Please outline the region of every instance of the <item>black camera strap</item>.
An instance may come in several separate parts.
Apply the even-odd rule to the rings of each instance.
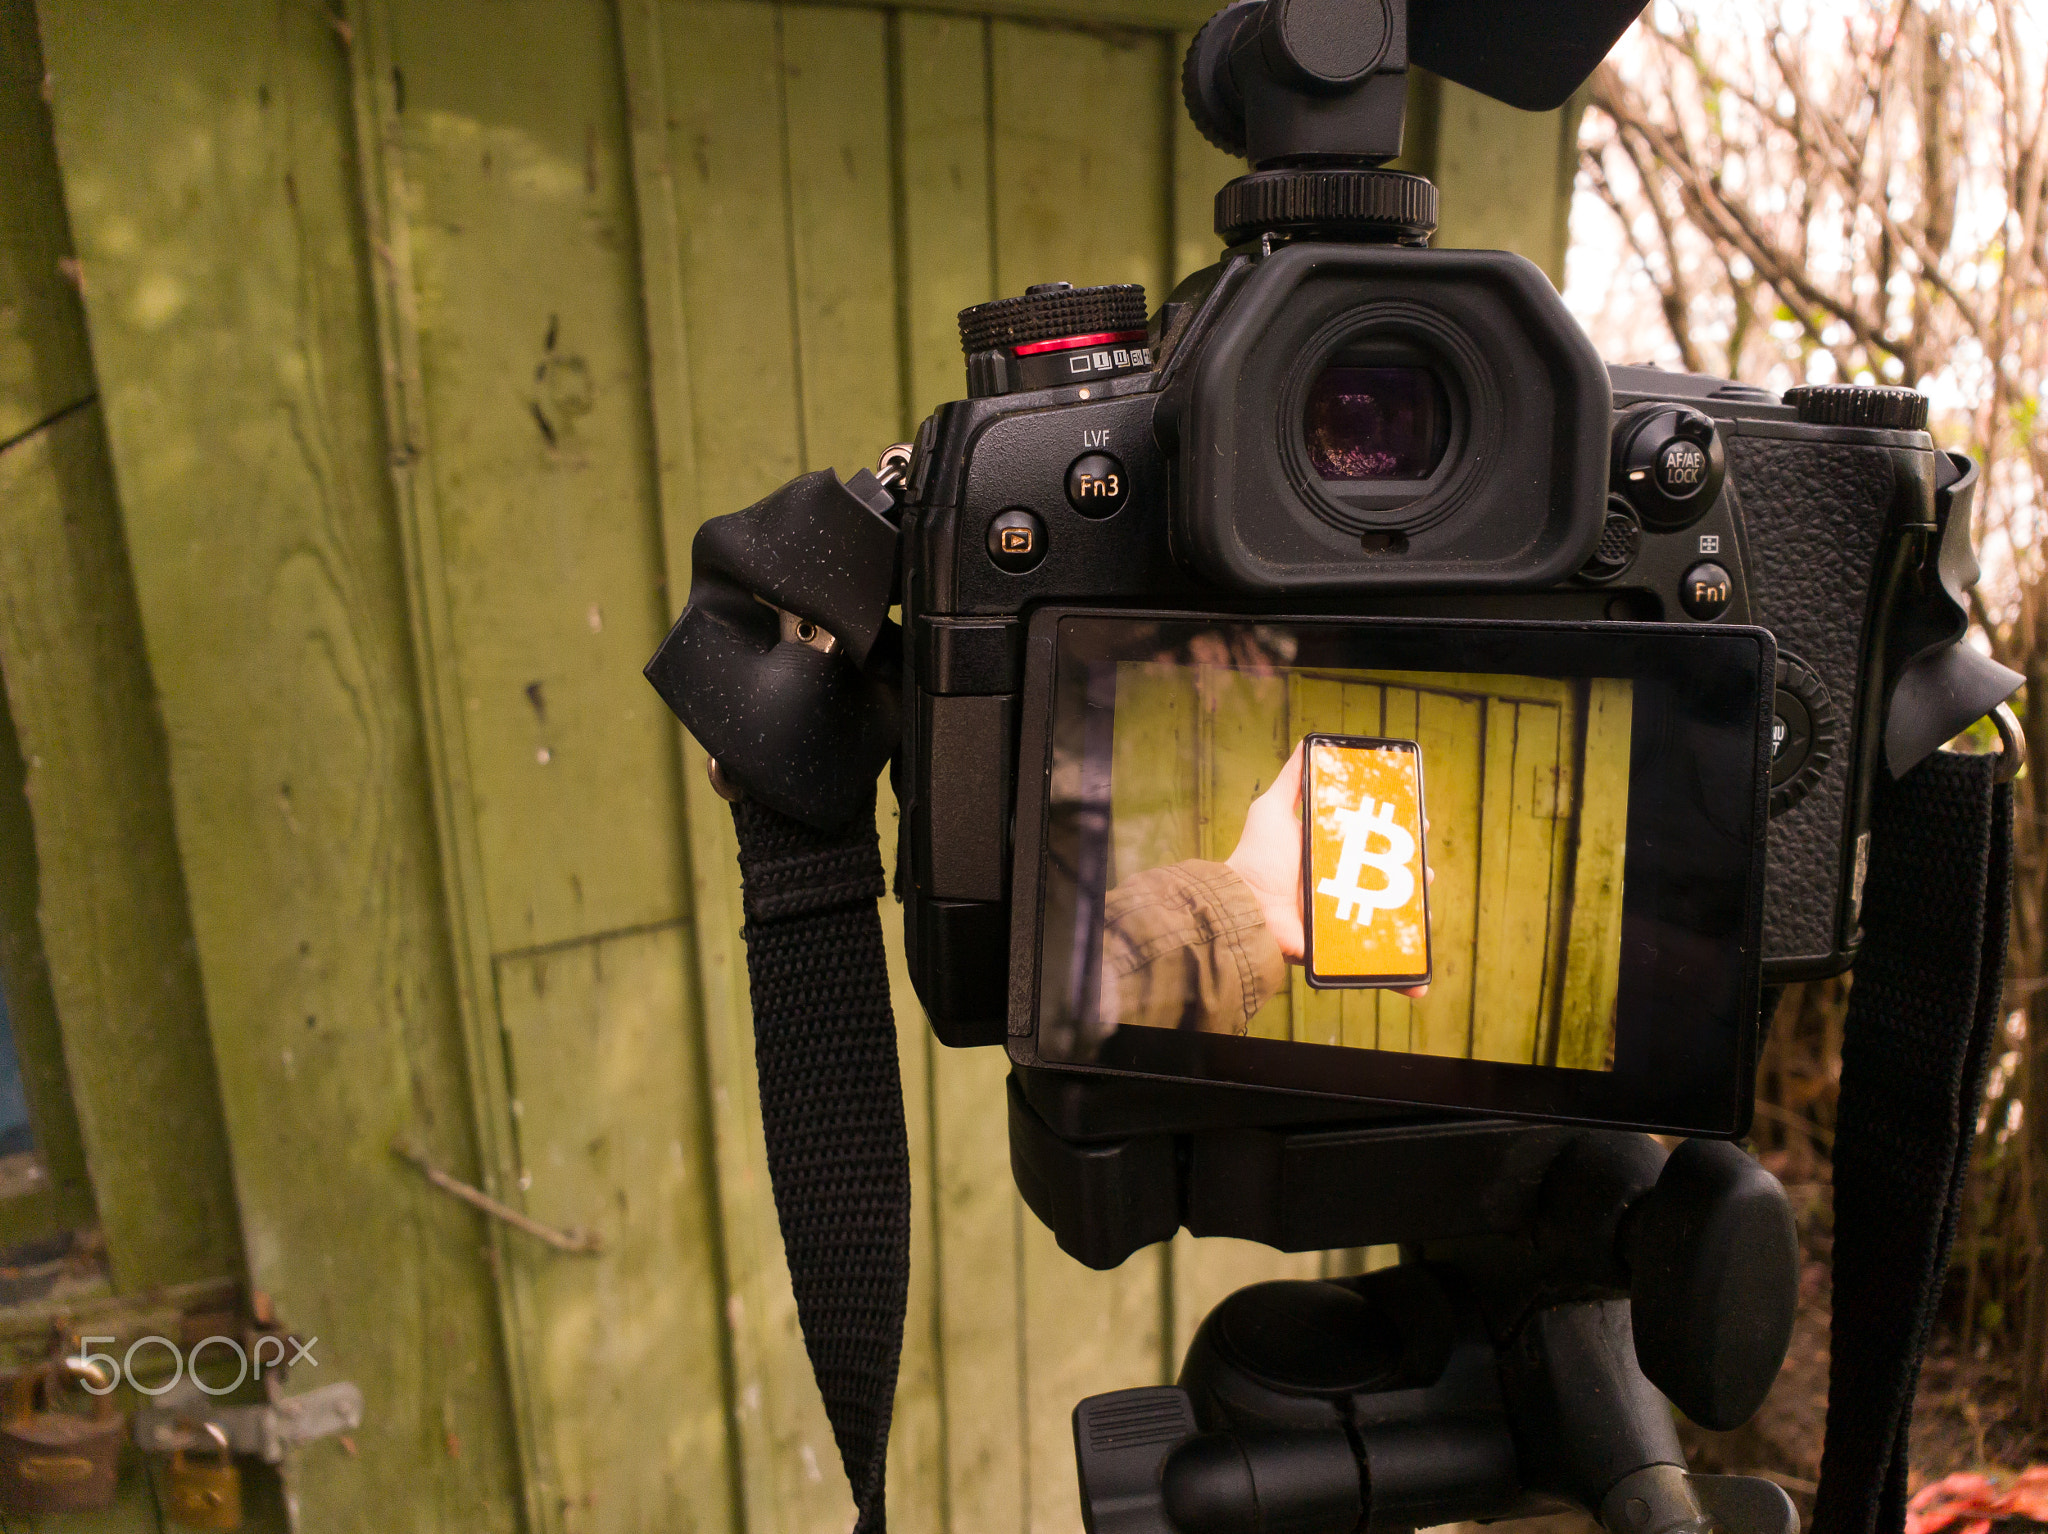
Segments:
[[[1987,1069],[2000,1027],[2011,890],[2012,789],[1996,780],[1998,758],[1934,753],[1898,783],[1882,782],[1874,810],[1864,936],[1846,1018],[1835,1146],[1832,1342],[1825,1449],[1813,1523],[1815,1534],[1899,1534],[1906,1515],[1909,1435],[1916,1384],[1954,1242]]]
[[[1862,951],[1847,1021],[1835,1157],[1833,1346],[1824,1462],[1814,1521],[1815,1534],[1899,1534],[1905,1515],[1908,1434],[1914,1391],[1954,1238],[1985,1074],[1999,1025],[2011,882],[2011,787],[1996,781],[1996,759],[1936,753],[1899,783],[1882,785],[1874,813]],[[886,886],[871,812],[841,832],[823,834],[758,803],[735,804],[764,1135],[799,1320],[860,1515],[855,1534],[884,1534],[886,1452],[907,1307],[911,1187],[904,1112],[877,901]]]
[[[886,1455],[906,1312],[910,1231],[909,1157],[895,1031],[877,900],[885,890],[870,788],[867,808],[843,831],[823,834],[757,802],[735,803],[762,1118],[771,1180],[803,1336],[859,1512],[856,1534],[884,1534]]]

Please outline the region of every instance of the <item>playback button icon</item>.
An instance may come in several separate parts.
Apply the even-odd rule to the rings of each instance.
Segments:
[[[1046,539],[1045,527],[1041,519],[1026,507],[1011,507],[998,514],[989,525],[987,547],[990,558],[997,567],[1009,573],[1022,574],[1036,567],[1044,558]]]

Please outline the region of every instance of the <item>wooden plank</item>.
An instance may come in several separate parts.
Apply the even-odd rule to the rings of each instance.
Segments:
[[[685,908],[683,873],[674,854],[680,809],[669,720],[638,673],[664,633],[668,616],[652,575],[659,567],[644,359],[615,27],[603,6],[457,0],[405,6],[391,61],[406,92],[396,123],[403,149],[424,389],[422,471],[431,480],[446,567],[447,649],[432,658],[458,692],[491,953],[675,920]]]
[[[944,1371],[948,1527],[958,1533],[1024,1534],[1032,1505],[1032,1401],[1027,1398],[1025,1227],[1038,1224],[1022,1203],[1010,1174],[1005,1093],[1009,1062],[1000,1049],[936,1050],[931,1088],[934,1198],[938,1215],[939,1329]]]
[[[991,27],[992,240],[997,293],[1020,292],[1030,283],[1064,279],[1078,283],[1141,282],[1155,302],[1165,289],[1168,246],[1167,40],[1157,35],[1056,29],[998,20]],[[1070,1425],[1071,1408],[1079,1396],[1160,1378],[1170,1337],[1163,1323],[1168,1297],[1161,1249],[1143,1251],[1109,1274],[1088,1273],[1058,1251],[1050,1234],[1026,1213],[1020,1254],[1025,1484],[1022,1524],[1031,1531],[1072,1530],[1080,1525]]]
[[[1407,1030],[1381,1034],[1386,1046],[1423,1053],[1460,1056],[1470,1044],[1476,963],[1482,840],[1482,728],[1487,706],[1480,699],[1429,690],[1418,695],[1415,731],[1424,756],[1430,866],[1437,875],[1429,890],[1433,978],[1427,996],[1407,1008]]]
[[[1493,697],[1485,705],[1479,820],[1479,866],[1475,951],[1481,960],[1475,964],[1470,1033],[1459,1055],[1476,1055],[1478,1038],[1489,1031],[1506,1031],[1513,1027],[1504,1015],[1514,1010],[1514,998],[1501,992],[1501,958],[1514,926],[1510,849],[1514,778],[1515,734],[1519,720],[1518,704]]]
[[[1576,1069],[1606,1069],[1612,1049],[1615,999],[1618,989],[1633,693],[1627,681],[1593,678],[1588,689],[1572,887],[1572,912],[1553,1064]]]
[[[900,12],[894,15],[899,159],[900,245],[904,284],[904,366],[909,404],[907,419],[913,423],[965,392],[964,364],[956,321],[959,310],[1001,296],[996,279],[989,178],[988,23],[980,18]]]
[[[1054,29],[1001,20],[992,25],[995,252],[999,293],[1020,293],[1030,284],[1066,279],[1078,285],[1141,282],[1155,304],[1165,291],[1169,153],[1165,114],[1157,108],[1169,69],[1169,39],[1154,34]]]
[[[661,17],[670,97],[669,155],[675,174],[690,374],[698,501],[706,517],[739,509],[800,472],[803,462],[788,205],[778,10],[747,0],[718,3],[671,2]],[[687,591],[673,591],[669,605],[679,612]]]
[[[65,270],[73,255],[44,98],[45,72],[31,0],[0,0],[0,163],[9,169],[0,191],[0,449],[90,396],[96,388],[77,285]]]
[[[1552,820],[1547,898],[1547,918],[1537,1030],[1532,1063],[1546,1063],[1555,1057],[1560,1016],[1566,1004],[1567,960],[1573,917],[1571,876],[1580,796],[1581,749],[1583,742],[1586,682],[1575,679],[1567,703],[1558,715],[1558,748],[1556,762],[1546,771],[1539,771],[1531,785],[1531,815]]]
[[[1508,674],[1383,670],[1376,669],[1369,671],[1340,673],[1383,683],[1415,687],[1461,697],[1487,697],[1506,700],[1536,702],[1560,706],[1571,696],[1572,683],[1566,680]]]
[[[782,12],[792,254],[806,469],[835,466],[843,477],[875,464],[882,448],[911,434],[904,407],[899,195],[891,29],[881,13],[792,6]],[[943,1528],[945,1480],[933,1206],[929,1181],[914,1180],[910,1297],[892,1421],[888,1476],[892,1526],[917,1534]],[[933,1041],[909,983],[901,933],[902,907],[891,900],[882,906],[913,1174],[931,1168],[929,1069]],[[885,783],[877,810],[882,845],[893,858],[899,811]]]
[[[733,1525],[729,1483],[718,1472],[727,1452],[709,1141],[696,1108],[704,1089],[687,993],[686,933],[674,926],[502,960],[497,974],[531,1184],[522,1202],[528,1214],[561,1228],[591,1229],[604,1239],[602,1255],[582,1259],[515,1239],[509,1258],[530,1268],[539,1333],[533,1353],[540,1391],[549,1399],[563,1528],[581,1534],[673,1527],[720,1531]]]
[[[891,1527],[922,1534],[941,1534],[949,1527],[947,1390],[940,1290],[941,1211],[937,1195],[937,1131],[934,1110],[934,1059],[940,1052],[912,988],[903,944],[902,907],[891,899],[882,909],[912,1173],[912,1233],[905,1333],[893,1410],[887,1477]],[[899,811],[886,784],[881,792],[880,826],[883,848],[893,848]]]
[[[651,249],[644,264],[677,271],[686,342],[653,381],[659,419],[675,422],[688,405],[687,449],[664,449],[664,460],[694,465],[694,474],[663,483],[662,534],[670,613],[679,611],[687,592],[689,543],[701,518],[740,509],[799,472],[804,464],[791,259],[779,12],[762,4],[667,4],[656,15],[665,88],[666,149],[679,245],[671,253]],[[698,981],[702,996],[725,1278],[736,1498],[746,1526],[795,1531],[848,1524],[852,1505],[802,1346],[770,1198],[754,1070],[735,845],[729,809],[710,790],[700,749],[681,735]]]
[[[1074,1404],[1085,1396],[1124,1387],[1167,1382],[1165,1244],[1141,1250],[1109,1273],[1084,1269],[1058,1248],[1052,1233],[1027,1212],[1023,1218],[1022,1251],[1023,1320],[1021,1342],[1025,1388],[1023,1398],[1027,1477],[1024,1526],[1032,1534],[1076,1534],[1082,1527],[1071,1421]]]
[[[1196,27],[1220,7],[1211,0],[919,0],[917,10],[942,15],[989,16],[1103,29],[1164,29]],[[817,0],[822,5],[873,8],[875,0]]]
[[[807,469],[836,467],[843,478],[876,464],[881,449],[906,435],[899,349],[890,68],[885,20],[879,12],[791,5],[781,10],[793,282],[799,352],[801,421]]]
[[[343,35],[324,12],[232,3],[176,14],[128,0],[53,0],[41,10],[56,129],[145,641],[169,739],[172,797],[252,1276],[296,1330],[323,1338],[322,1370],[357,1381],[374,1408],[356,1454],[306,1453],[288,1471],[300,1518],[319,1529],[511,1529],[520,1499],[493,1292],[480,1221],[389,1154],[394,1133],[411,1132],[436,1162],[472,1182],[478,1172],[433,818],[378,402]]]
[[[47,706],[64,700],[25,692],[39,674],[23,646],[52,648],[44,664],[58,666],[90,653],[94,626],[69,632],[84,613],[38,587],[37,560],[54,554],[61,567],[71,564],[61,538],[53,551],[38,534],[63,525],[62,507],[75,496],[85,558],[120,538],[103,448],[87,463],[55,431],[71,414],[87,410],[95,388],[78,294],[59,268],[72,254],[43,88],[44,70],[32,7],[23,0],[0,0],[0,159],[12,172],[0,185],[0,497],[0,676],[10,690],[0,695],[0,985],[44,1184],[0,1204],[0,1244],[13,1244],[91,1223],[95,1205],[65,1062],[48,945],[40,918],[43,883],[53,886],[58,911],[75,902],[90,865],[66,861],[64,844],[47,839],[39,848],[30,811],[28,757],[37,762],[34,791],[53,820],[63,812],[64,777],[51,781],[45,767],[65,741],[62,713],[49,717]],[[167,814],[157,844],[174,858]],[[135,639],[131,596],[124,638]],[[163,807],[159,739],[156,796]]]
[[[1489,706],[1484,798],[1480,938],[1474,996],[1471,1056],[1478,1059],[1532,1063],[1536,1057],[1549,932],[1551,853],[1556,823],[1550,816],[1535,814],[1537,783],[1551,781],[1558,767],[1560,708],[1546,704],[1497,702]]]
[[[468,1079],[484,1189],[511,1199],[528,1185],[490,960],[493,948],[492,875],[497,874],[497,932],[540,936],[532,903],[522,928],[508,912],[522,893],[501,849],[495,859],[480,807],[505,765],[490,735],[473,655],[465,655],[456,587],[465,575],[464,523],[448,514],[443,496],[462,487],[460,469],[478,423],[429,396],[429,312],[439,296],[422,278],[448,276],[434,261],[464,233],[457,222],[435,231],[416,216],[426,202],[411,177],[449,201],[436,156],[437,136],[461,127],[441,111],[425,122],[421,92],[434,99],[437,79],[415,80],[413,121],[406,120],[406,65],[390,0],[356,0],[347,16],[364,219],[379,255],[375,296],[387,435],[401,447],[388,460],[401,531],[414,658],[424,715]],[[493,1225],[489,1233],[522,1502],[527,1522],[536,1530],[558,1530],[569,1512],[557,1475],[548,1401],[538,1393],[533,1267],[506,1252],[507,1234]],[[548,386],[547,405],[565,414],[545,364],[533,377],[534,392]],[[545,691],[537,684],[525,694],[538,722],[545,723]],[[546,741],[534,749],[534,765],[549,766],[552,751]],[[434,452],[437,430],[450,438],[445,459]],[[530,402],[535,425],[546,426],[538,397]],[[494,166],[487,147],[477,168],[487,176]],[[560,187],[527,186],[528,198]],[[435,250],[436,233],[452,237]]]
[[[97,1205],[114,1283],[123,1294],[241,1272],[242,1252],[220,1095],[174,830],[166,745],[158,722],[98,406],[89,404],[0,454],[0,661],[35,814],[28,880],[53,1011],[39,1037],[29,991],[10,987],[8,1002],[40,1145],[53,1175],[56,1219],[82,1225]]]
[[[712,356],[720,371],[686,380],[692,398],[717,400],[716,412],[695,415],[693,512],[736,509],[803,467],[831,463],[850,474],[903,432],[901,390],[889,376],[899,355],[891,222],[888,57],[879,17],[793,10],[779,14],[742,7],[669,7],[662,28],[672,122],[669,161],[675,194],[690,362]],[[739,1405],[748,1514],[794,1527],[843,1524],[851,1504],[797,1330],[767,1185],[744,1000],[726,984],[711,1030]],[[921,1219],[913,1246],[913,1299],[891,1456],[897,1508],[938,1508],[942,1463],[931,1223]],[[909,996],[895,911],[887,910],[914,1164],[928,1165],[927,1031]],[[737,915],[737,885],[724,806],[692,803],[693,860],[699,899]],[[738,944],[721,945],[707,916],[698,959],[709,991],[740,970]],[[764,250],[781,272],[752,315],[732,313],[729,291],[756,291]],[[665,543],[672,572],[688,537],[665,506]],[[741,78],[736,95],[728,66],[735,56],[765,61],[766,76]],[[769,354],[760,367],[733,376],[731,348]],[[784,186],[784,198],[761,199],[760,184]],[[720,330],[729,316],[753,334]],[[883,804],[883,824],[893,826],[894,804]],[[765,144],[774,159],[750,158]],[[915,1510],[897,1521],[918,1527]]]
[[[1166,1379],[1174,1378],[1197,1329],[1212,1309],[1236,1289],[1275,1279],[1312,1279],[1325,1275],[1327,1253],[1282,1253],[1258,1243],[1222,1237],[1196,1238],[1181,1230],[1174,1238],[1170,1256],[1172,1334],[1168,1346]]]
[[[39,849],[29,793],[30,773],[12,716],[14,709],[35,720],[37,696],[19,697],[36,672],[20,655],[22,630],[32,628],[41,612],[39,588],[24,581],[23,561],[13,557],[16,523],[61,506],[62,492],[48,458],[53,427],[47,427],[0,453],[0,644],[0,673],[10,685],[0,692],[0,1004],[5,1008],[6,1040],[33,1142],[33,1165],[17,1192],[0,1204],[0,1244],[11,1246],[89,1227],[95,1219],[94,1193],[66,1066],[60,1016],[40,914],[46,854],[55,860],[46,881],[64,890],[66,871],[82,871],[62,859],[63,848]],[[38,781],[46,754],[34,751]],[[59,662],[72,658],[76,646],[57,652]]]
[[[1177,70],[1193,39],[1193,32],[1180,32],[1173,36],[1167,49],[1175,71],[1167,105],[1171,125],[1173,162],[1172,207],[1173,247],[1170,273],[1176,283],[1219,259],[1223,243],[1215,231],[1214,206],[1216,194],[1226,182],[1247,172],[1245,161],[1220,150],[1206,140],[1194,126],[1181,101]]]
[[[439,526],[447,633],[433,660],[446,688],[464,699],[461,724],[489,945],[500,952],[602,931],[645,932],[686,909],[673,726],[636,673],[666,628],[640,310],[634,302],[633,212],[614,21],[606,9],[530,5],[484,14],[454,5],[409,19],[391,65],[407,90],[397,121],[404,154],[425,388],[419,400]],[[604,1260],[607,1283],[592,1290],[550,1255],[515,1249],[513,1318],[533,1339],[525,1363],[534,1496],[565,1529],[641,1527],[654,1508],[716,1525],[733,1516],[728,1479],[680,1477],[679,1465],[723,1461],[726,1372],[715,1329],[724,1297],[707,1214],[683,1238],[665,1222],[634,1224]],[[667,1327],[622,1328],[611,1351],[623,1377],[678,1377],[712,1412],[651,1437],[646,1420],[576,1385],[573,1339],[590,1334],[597,1307],[635,1316],[681,1314]],[[526,1099],[540,1083],[588,1081],[600,1068],[601,1028],[532,1033],[507,1089],[523,1190],[547,1181]],[[651,1063],[636,1108],[691,1143],[703,1133],[702,1078]],[[570,1141],[630,1135],[636,1126],[621,1114]],[[708,1319],[702,1348],[677,1348],[673,1331]],[[631,988],[601,993],[614,1006],[633,1008]],[[692,1009],[678,1007],[669,1026],[693,1027]]]
[[[1111,763],[1111,863],[1108,881],[1112,886],[1139,873],[1201,855],[1198,828],[1197,757],[1200,734],[1195,678],[1187,668],[1165,662],[1118,667]]]
[[[899,1029],[922,1036],[927,1052],[927,1143],[913,1195],[932,1233],[933,1335],[940,1368],[943,1479],[938,1504],[948,1529],[1022,1534],[1027,1503],[1020,1240],[1026,1215],[1009,1172],[1004,1090],[1008,1061],[998,1049],[958,1051],[933,1047],[920,1009],[898,1000]],[[997,296],[989,177],[988,26],[983,19],[902,12],[894,17],[899,253],[904,275],[903,376],[912,420],[964,392],[956,318],[958,309]]]
[[[1436,81],[1430,167],[1423,172],[1437,181],[1441,194],[1440,224],[1432,243],[1439,248],[1495,248],[1515,251],[1538,263],[1557,285],[1562,285],[1578,125],[1584,103],[1578,98],[1564,110],[1544,113],[1525,112],[1448,81]]]

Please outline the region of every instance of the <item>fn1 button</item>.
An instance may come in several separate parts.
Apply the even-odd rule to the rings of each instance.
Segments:
[[[1040,518],[1028,509],[1015,507],[1002,511],[989,525],[987,545],[990,559],[1005,572],[1021,574],[1033,569],[1042,561],[1045,551],[1045,528]]]
[[[1066,476],[1066,493],[1072,507],[1082,515],[1092,518],[1105,518],[1114,514],[1126,503],[1129,495],[1128,475],[1119,460],[1106,453],[1095,452],[1082,455],[1071,464]]]
[[[1680,602],[1685,611],[1696,620],[1707,621],[1717,618],[1727,610],[1732,600],[1732,579],[1728,571],[1717,563],[1706,561],[1695,565],[1685,574],[1680,591]]]

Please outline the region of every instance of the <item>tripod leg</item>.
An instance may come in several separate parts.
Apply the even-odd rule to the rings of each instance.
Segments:
[[[1799,1518],[1791,1500],[1781,1487],[1760,1477],[1694,1475],[1669,1464],[1647,1466],[1622,1480],[1609,1493],[1600,1510],[1601,1521],[1612,1534],[1691,1534],[1695,1531],[1716,1530],[1723,1534],[1799,1534]]]
[[[1611,1534],[1798,1534],[1798,1516],[1784,1490],[1761,1478],[1688,1474],[1669,1402],[1644,1376],[1637,1362],[1627,1300],[1554,1305],[1533,1315],[1502,1356],[1502,1381],[1531,1484],[1596,1511]]]

